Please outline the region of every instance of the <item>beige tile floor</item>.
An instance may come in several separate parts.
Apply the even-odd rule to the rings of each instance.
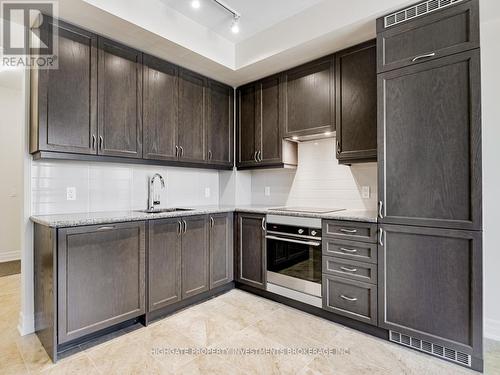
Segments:
[[[19,309],[20,283],[19,275],[0,277],[0,374],[164,374],[322,374],[445,374],[450,375],[477,374],[463,368],[408,349],[403,348],[310,315],[238,290],[233,291],[201,304],[184,310],[144,328],[135,330],[67,357],[53,365],[35,335],[20,337],[16,329]],[[500,344],[490,343],[487,348],[486,374],[500,374]],[[167,349],[180,349],[191,348],[204,351],[191,353],[167,353]],[[313,349],[337,349],[337,355],[325,353],[314,353]],[[227,354],[230,348],[247,350],[238,354]],[[257,350],[269,349],[268,353],[256,353]]]

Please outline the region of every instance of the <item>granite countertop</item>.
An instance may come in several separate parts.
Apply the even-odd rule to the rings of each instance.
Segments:
[[[241,206],[217,206],[185,207],[192,209],[188,211],[181,211],[154,213],[141,212],[140,210],[134,211],[119,211],[76,213],[45,215],[31,216],[31,220],[36,223],[47,226],[56,228],[116,223],[120,222],[141,221],[166,218],[182,217],[207,214],[211,214],[233,212],[240,212],[262,214],[269,214],[339,220],[356,221],[377,223],[377,214],[375,210],[346,210],[328,213],[309,213],[290,211],[284,211],[267,206],[253,205],[243,205]]]

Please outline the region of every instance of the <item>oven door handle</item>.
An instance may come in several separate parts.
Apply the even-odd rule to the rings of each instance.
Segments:
[[[304,241],[286,238],[275,236],[270,235],[266,235],[266,239],[281,241],[287,242],[294,243],[302,244],[316,247],[321,245],[321,242],[311,241]]]

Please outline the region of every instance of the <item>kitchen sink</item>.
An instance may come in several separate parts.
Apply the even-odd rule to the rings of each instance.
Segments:
[[[194,210],[193,209],[187,208],[162,208],[164,209],[148,210],[140,210],[137,212],[149,213],[153,213],[151,214],[158,213],[179,212],[190,211]]]

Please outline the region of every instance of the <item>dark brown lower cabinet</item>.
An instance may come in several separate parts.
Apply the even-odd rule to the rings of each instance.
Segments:
[[[265,216],[262,215],[242,213],[238,215],[237,224],[238,237],[237,266],[237,281],[257,288],[266,289],[266,250],[265,227]]]
[[[481,232],[389,225],[382,225],[382,246],[379,246],[379,325],[384,328],[435,344],[454,351],[477,358],[482,358],[482,267]]]
[[[209,290],[209,254],[208,241],[207,218],[204,214],[204,216],[195,216],[182,218],[182,230],[181,263],[182,265],[181,270],[182,280],[181,284],[182,296],[183,299],[190,297]]]
[[[58,229],[57,296],[58,344],[65,343],[139,316],[145,313],[145,222],[132,222],[97,226],[88,226]]]
[[[180,223],[178,218],[169,219],[151,220],[149,224],[148,264],[149,268],[148,283],[148,311],[153,311],[164,307],[181,300],[181,242]]]
[[[210,252],[210,289],[229,283],[233,280],[233,213],[224,213],[222,214],[215,214],[210,216],[209,244]]]

